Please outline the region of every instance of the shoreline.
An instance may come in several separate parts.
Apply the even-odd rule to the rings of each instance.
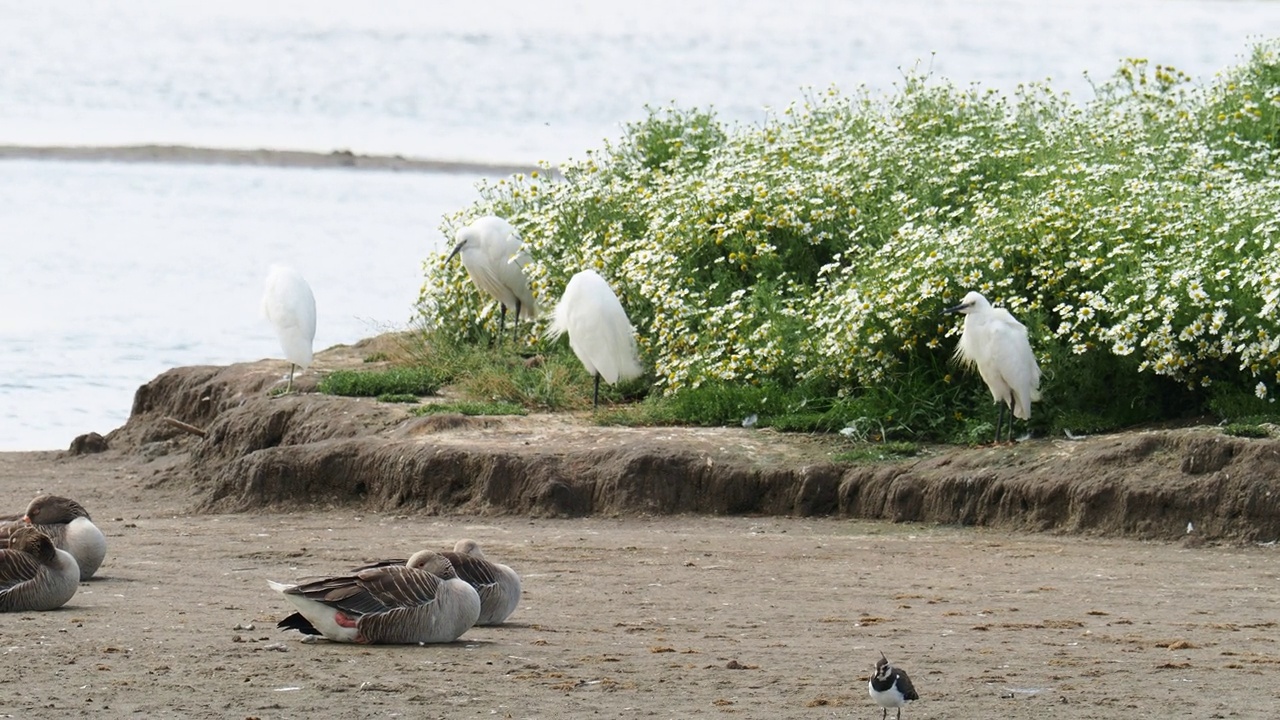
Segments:
[[[498,175],[529,174],[535,171],[558,174],[555,169],[548,170],[533,164],[507,163],[408,157],[403,155],[359,154],[342,148],[326,152],[321,151],[227,148],[156,144],[110,146],[36,146],[0,145],[0,161],[13,160],[179,164],[204,165],[238,165],[301,169],[346,169],[403,172]]]

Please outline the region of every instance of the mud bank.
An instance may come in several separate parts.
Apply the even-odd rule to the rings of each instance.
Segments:
[[[412,416],[403,405],[315,394],[314,375],[303,379],[302,394],[273,398],[266,392],[281,377],[282,363],[264,361],[223,367],[187,367],[170,370],[138,389],[128,423],[107,435],[108,454],[139,457],[147,484],[188,493],[194,509],[206,513],[351,505],[369,510],[558,517],[693,514],[726,515],[833,516],[1171,540],[1188,539],[1236,542],[1270,542],[1280,536],[1280,441],[1227,437],[1214,427],[1132,432],[1081,439],[1036,439],[1001,448],[928,448],[918,457],[892,462],[853,465],[831,459],[845,447],[841,438],[733,428],[627,428],[595,426],[587,415],[537,414],[524,417]],[[330,364],[359,352],[348,348],[331,351]]]

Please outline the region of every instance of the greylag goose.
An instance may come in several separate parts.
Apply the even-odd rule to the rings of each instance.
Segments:
[[[11,530],[8,537],[8,548],[0,551],[0,612],[52,610],[62,606],[75,594],[79,581],[80,571],[74,558],[67,552],[56,548],[48,535],[31,526],[20,526]]]
[[[66,551],[74,557],[79,567],[80,580],[87,580],[93,576],[104,560],[106,552],[106,542],[103,533],[92,521],[88,512],[77,502],[68,498],[49,494],[37,496],[30,502],[25,513],[18,522],[10,522],[0,527],[0,537],[6,536],[23,523],[33,525],[51,538],[55,547]]]
[[[324,637],[332,641],[371,644],[416,644],[452,642],[473,626],[480,613],[480,597],[470,585],[459,579],[448,560],[441,553],[425,550],[414,554],[405,564],[376,566],[356,571],[350,575],[327,578],[296,585],[268,581],[271,587],[284,595],[299,610],[278,623],[278,627]]]
[[[486,560],[476,540],[462,539],[456,543],[453,551],[440,553],[451,563],[457,576],[475,589],[481,600],[480,614],[475,624],[479,626],[501,625],[516,609],[521,595],[521,578],[510,566]],[[354,571],[405,564],[403,560],[395,559],[382,561],[359,567]]]
[[[464,539],[457,542],[453,552],[443,553],[454,566],[458,576],[473,586],[481,598],[481,612],[476,624],[482,626],[502,624],[515,610],[521,597],[521,578],[510,566],[486,560],[476,540]]]

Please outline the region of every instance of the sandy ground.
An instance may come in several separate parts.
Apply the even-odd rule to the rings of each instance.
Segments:
[[[136,468],[118,457],[63,460],[48,454],[0,454],[0,489],[15,511],[40,490],[81,499],[110,539],[104,568],[60,611],[2,616],[7,681],[0,686],[0,715],[7,717],[353,718],[357,717],[642,718],[880,718],[864,687],[879,650],[910,672],[923,699],[905,708],[903,718],[1280,718],[1280,560],[1274,547],[1218,548],[823,519],[673,517],[563,520],[378,515],[347,508],[286,514],[187,515],[187,497],[147,489]],[[526,590],[520,607],[507,626],[471,629],[457,644],[420,647],[371,647],[299,642],[300,636],[273,627],[291,609],[264,581],[334,573],[367,560],[448,546],[461,536],[478,539],[491,557],[521,571]]]

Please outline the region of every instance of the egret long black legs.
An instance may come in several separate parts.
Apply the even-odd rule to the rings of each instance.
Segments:
[[[514,347],[518,337],[518,326],[522,308],[521,301],[517,298],[515,306],[515,311],[513,317],[512,342]]]

